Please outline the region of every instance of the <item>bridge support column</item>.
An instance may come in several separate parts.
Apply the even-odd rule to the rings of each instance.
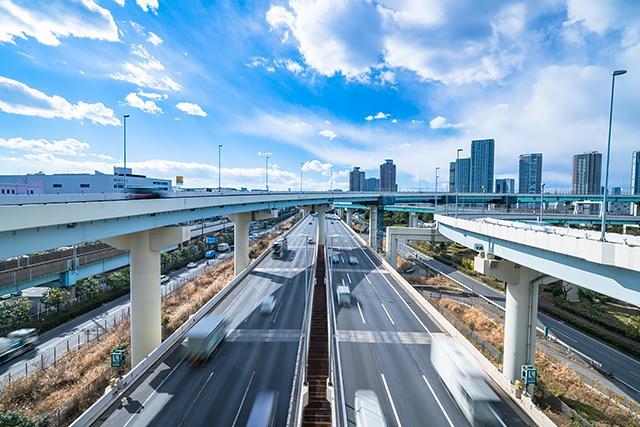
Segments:
[[[411,227],[415,228],[418,227],[418,218],[416,213],[415,212],[411,212],[410,211],[409,216],[408,226]]]
[[[330,206],[316,206],[315,210],[317,214],[318,224],[318,244],[325,245],[326,233],[326,221],[325,214],[330,210]]]
[[[580,302],[579,287],[575,284],[564,281],[562,283],[562,287],[563,289],[566,293],[566,301],[569,302]]]
[[[511,383],[520,378],[521,366],[525,364],[534,365],[537,318],[538,293],[540,273],[509,261],[492,259],[491,255],[482,253],[474,259],[474,269],[481,273],[506,282],[506,302],[504,336],[503,367],[503,373]],[[530,394],[533,389],[529,389]]]
[[[377,252],[380,252],[382,248],[382,239],[384,231],[383,211],[382,206],[372,206],[369,210],[369,246]]]
[[[346,210],[346,222],[348,226],[351,226],[352,224],[352,217],[354,209],[348,208]]]
[[[242,270],[244,270],[249,264],[249,227],[252,216],[251,212],[232,214],[230,217],[234,223],[234,276],[238,276]]]
[[[395,269],[397,268],[397,261],[398,241],[397,237],[391,232],[391,227],[387,227],[385,240],[386,244],[386,250],[387,260],[391,266]]]
[[[135,366],[157,347],[161,342],[161,318],[160,263],[160,250],[175,245],[189,239],[189,230],[185,227],[167,227],[143,231],[104,240],[105,242],[119,249],[130,251],[130,271],[131,329],[131,365]]]

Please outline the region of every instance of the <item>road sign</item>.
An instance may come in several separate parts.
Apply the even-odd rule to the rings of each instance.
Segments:
[[[537,369],[531,365],[522,365],[521,372],[521,378],[523,382],[527,385],[532,384],[537,384]]]
[[[184,183],[184,177],[182,176],[176,176],[176,180],[175,178],[176,184],[178,186],[182,186]]]
[[[217,240],[216,237],[207,237],[206,239],[206,243],[209,244],[215,244]]]
[[[111,354],[111,366],[114,367],[121,367],[125,366],[126,360],[126,351],[123,349],[117,349],[119,350],[114,350]]]

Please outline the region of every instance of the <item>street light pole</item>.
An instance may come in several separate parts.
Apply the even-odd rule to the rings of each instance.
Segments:
[[[218,148],[218,189],[220,193],[221,191],[221,149],[223,145],[219,143]]]
[[[302,161],[300,164],[300,190],[301,194],[303,190],[303,167],[304,163]]]
[[[462,147],[457,149],[455,168],[454,170],[455,188],[455,217],[459,216],[458,215],[458,200],[459,176],[459,169],[458,171],[459,165],[459,155],[461,151],[463,151]]]
[[[265,177],[266,187],[266,191],[269,192],[268,175],[268,171],[269,155],[265,156]]]
[[[609,171],[610,157],[611,137],[613,105],[615,81],[615,77],[626,73],[626,70],[615,70],[612,74],[611,96],[610,101],[610,108],[608,132],[607,155],[605,177],[605,185],[602,204],[602,214],[601,237],[600,241],[606,241],[606,224],[607,202]]]
[[[438,188],[438,172],[440,168],[441,167],[436,167],[435,170],[435,183],[434,202],[434,218],[435,220],[435,215],[437,212],[437,208]]]
[[[330,190],[332,193],[333,189],[333,166],[331,166],[330,171]]]
[[[126,125],[127,119],[131,116],[128,114],[124,114],[123,117],[124,124],[123,137],[123,150],[124,152],[123,157],[123,161],[124,165],[123,172],[124,179],[123,186],[123,193],[126,193],[127,182],[126,163],[126,156],[127,152],[126,145]]]
[[[544,200],[544,190],[545,184],[543,183],[541,184],[540,203],[540,221],[542,224],[543,220]]]

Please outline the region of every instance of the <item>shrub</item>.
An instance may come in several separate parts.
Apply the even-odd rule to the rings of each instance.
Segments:
[[[35,427],[36,425],[29,417],[24,414],[18,412],[12,411],[2,411],[0,414],[0,427]]]

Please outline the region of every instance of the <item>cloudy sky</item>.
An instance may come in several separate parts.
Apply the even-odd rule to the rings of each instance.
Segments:
[[[390,157],[398,164],[400,188],[433,187],[435,167],[441,167],[441,185],[448,180],[447,166],[459,146],[468,154],[471,139],[496,138],[496,177],[517,177],[517,155],[529,152],[543,152],[546,188],[568,188],[571,184],[571,156],[578,152],[606,149],[611,70],[623,67],[630,72],[616,80],[611,184],[629,188],[632,150],[640,149],[640,1],[543,0],[530,1],[368,0],[169,1],[159,0],[54,0],[43,2],[0,0],[0,174],[110,171],[122,161],[123,114],[127,114],[128,163],[139,173],[166,178],[185,175],[185,186],[217,186],[218,144],[222,144],[222,183],[226,186],[264,187],[265,153],[271,153],[270,186],[275,189],[298,189],[301,163],[305,189],[328,189],[332,167],[336,187],[348,187],[348,169],[357,164],[376,177],[379,163]]]

